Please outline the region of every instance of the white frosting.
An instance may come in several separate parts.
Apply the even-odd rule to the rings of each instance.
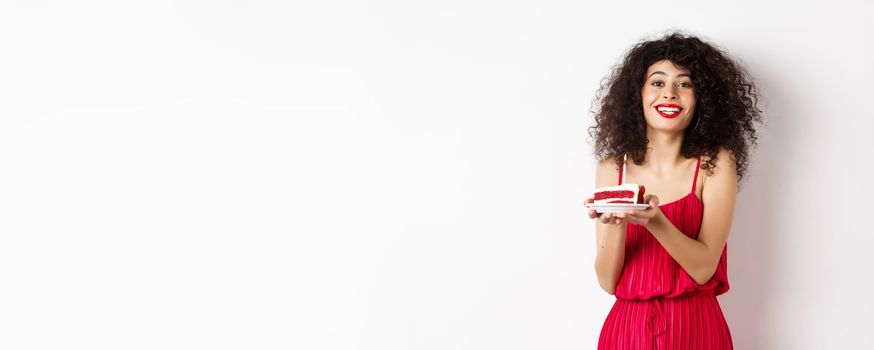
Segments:
[[[634,194],[630,197],[616,198],[612,198],[600,200],[595,200],[593,204],[607,204],[612,201],[621,200],[627,200],[635,204],[639,195],[640,185],[633,183],[625,183],[625,184],[613,186],[602,187],[597,189],[596,192],[615,191],[630,191]],[[594,199],[594,193],[593,196]]]

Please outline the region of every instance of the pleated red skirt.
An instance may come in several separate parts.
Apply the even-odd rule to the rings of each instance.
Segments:
[[[705,349],[720,350],[733,348],[730,332],[727,324],[715,295],[709,293],[693,295],[686,295],[674,298],[656,298],[645,300],[631,300],[617,299],[605,322],[600,335],[598,349],[667,350]]]

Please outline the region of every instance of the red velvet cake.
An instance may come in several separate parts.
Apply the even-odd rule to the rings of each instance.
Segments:
[[[594,194],[594,205],[607,204],[644,204],[644,194],[645,190],[643,185],[631,183],[626,183],[621,185],[602,187],[597,189]]]

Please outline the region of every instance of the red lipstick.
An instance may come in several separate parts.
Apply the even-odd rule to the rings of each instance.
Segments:
[[[683,110],[683,108],[678,105],[674,104],[659,104],[655,106],[657,113],[665,118],[671,119],[676,117],[680,115]],[[659,109],[662,108],[662,110]]]

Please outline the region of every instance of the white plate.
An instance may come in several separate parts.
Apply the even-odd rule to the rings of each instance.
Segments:
[[[645,210],[651,206],[648,204],[638,204],[616,203],[609,203],[611,204],[587,205],[588,208],[595,209],[597,213],[620,212],[625,212],[631,210]]]

